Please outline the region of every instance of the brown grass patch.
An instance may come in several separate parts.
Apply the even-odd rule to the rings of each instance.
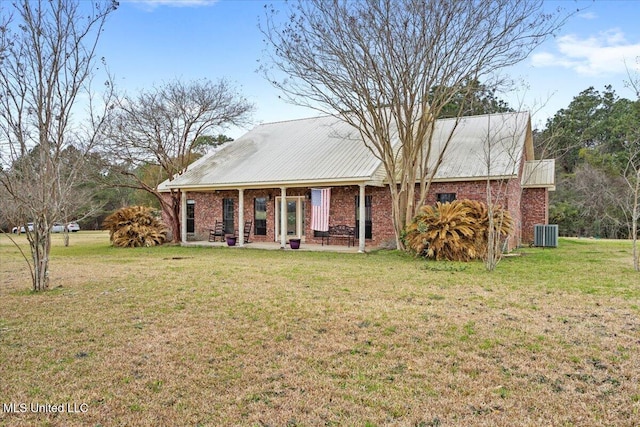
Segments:
[[[627,249],[628,243],[562,241],[559,250],[527,249],[528,256],[505,259],[494,274],[486,273],[480,263],[460,264],[427,263],[392,252],[377,252],[370,255],[174,247],[119,249],[109,247],[107,233],[79,233],[67,249],[56,242],[52,260],[52,290],[43,294],[29,293],[29,279],[15,250],[0,236],[0,403],[87,404],[85,413],[10,413],[0,406],[0,425],[31,425],[325,425],[476,426],[601,425],[636,426],[640,417],[640,336],[638,275],[621,265],[607,267]]]

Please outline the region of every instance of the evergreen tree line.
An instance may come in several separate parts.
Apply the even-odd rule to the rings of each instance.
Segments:
[[[560,235],[567,236],[614,238],[631,238],[633,194],[625,178],[629,179],[629,162],[636,156],[634,166],[638,168],[638,158],[640,151],[640,100],[631,100],[619,97],[611,86],[606,86],[602,92],[590,87],[576,96],[566,108],[560,110],[547,121],[545,128],[534,132],[537,158],[556,158],[556,190],[550,193],[549,223],[559,224]],[[142,205],[160,209],[159,203],[154,196],[122,180],[122,173],[109,165],[110,159],[97,152],[89,158],[84,181],[77,187],[78,205],[73,219],[79,220],[83,229],[100,229],[104,219],[119,208],[132,205]],[[472,115],[513,111],[511,107],[483,84],[475,81],[466,84],[472,86],[464,115]],[[148,164],[131,166],[130,171],[152,187],[167,178],[161,167],[149,161]],[[195,144],[196,158],[210,148],[232,140],[224,135],[204,136]],[[449,107],[442,110],[441,117],[451,117],[463,100],[455,98]],[[0,226],[8,230],[13,224],[6,218],[0,218]],[[71,157],[75,154],[71,148],[67,156]],[[121,169],[127,165],[119,164],[117,168]]]
[[[549,223],[558,224],[560,235],[567,236],[606,238],[632,238],[633,208],[638,202],[634,193],[634,184],[637,179],[640,166],[640,99],[632,100],[619,97],[610,84],[601,91],[589,87],[576,96],[566,108],[560,110],[548,120],[545,129],[536,133],[537,155],[556,159],[556,191],[550,193]]]
[[[81,174],[82,178],[75,187],[73,196],[74,202],[70,204],[70,211],[65,219],[60,217],[59,221],[78,221],[83,230],[100,230],[105,219],[120,208],[136,205],[147,206],[159,212],[161,207],[156,197],[148,192],[141,189],[132,176],[136,177],[151,187],[155,187],[169,177],[161,166],[152,161],[147,162],[140,165],[133,165],[122,162],[117,162],[106,153],[97,150],[84,158]],[[200,136],[194,144],[193,160],[195,160],[211,149],[233,140],[226,135],[220,134],[215,136],[206,135]],[[0,228],[8,232],[11,228],[16,226],[10,200],[6,198],[0,200]],[[63,157],[67,159],[66,163],[73,163],[75,158],[82,155],[71,145],[63,152]],[[16,171],[20,170],[19,163],[37,155],[40,147],[36,146],[13,165]],[[128,174],[123,174],[124,169]]]

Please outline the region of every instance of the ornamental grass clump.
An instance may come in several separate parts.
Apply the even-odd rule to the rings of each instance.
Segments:
[[[103,228],[109,230],[112,245],[120,247],[147,247],[159,245],[165,242],[168,229],[157,216],[152,208],[141,206],[131,206],[122,208],[107,217],[103,223]]]
[[[513,222],[509,212],[498,206],[492,206],[492,221],[490,221],[489,210],[486,204],[477,201],[465,200],[456,200],[450,203],[438,203],[434,206],[422,206],[420,212],[406,228],[404,239],[408,248],[417,255],[438,260],[465,261],[476,259],[482,259],[486,256],[490,237],[503,240],[510,234]],[[491,224],[495,232],[489,233]]]

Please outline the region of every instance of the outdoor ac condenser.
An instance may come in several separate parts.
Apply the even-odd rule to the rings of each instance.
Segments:
[[[534,225],[534,246],[539,247],[557,247],[558,243],[558,225],[551,224],[553,225]]]

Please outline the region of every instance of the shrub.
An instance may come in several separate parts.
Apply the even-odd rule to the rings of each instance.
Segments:
[[[107,217],[103,223],[103,228],[109,230],[111,243],[115,246],[122,247],[148,247],[162,244],[166,239],[167,229],[154,213],[154,209],[143,206],[131,206],[122,208]]]
[[[482,258],[486,255],[489,235],[489,218],[487,205],[481,202],[468,200],[457,200],[450,203],[438,203],[434,206],[423,206],[419,213],[405,229],[404,240],[407,247],[418,255],[439,260],[468,261],[473,259]],[[498,206],[493,206],[493,225],[497,238],[502,240],[508,236],[512,227],[512,219],[509,212]]]

